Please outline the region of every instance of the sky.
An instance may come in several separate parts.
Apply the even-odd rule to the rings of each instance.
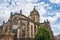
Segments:
[[[44,20],[48,19],[50,21],[50,25],[52,30],[54,34],[55,35],[56,35],[60,34],[60,0],[0,0],[0,24],[1,26],[3,21],[7,22],[8,18],[9,19],[11,11],[14,15],[15,12],[18,12],[19,13],[22,8],[22,10],[23,14],[27,16],[30,14],[30,10],[31,12],[34,7],[35,5],[35,8],[39,11],[40,17],[40,22],[44,22]]]

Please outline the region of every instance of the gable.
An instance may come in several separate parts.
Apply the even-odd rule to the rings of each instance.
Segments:
[[[15,14],[12,16],[12,20],[16,18],[18,19],[18,20],[22,18],[23,19],[27,19],[27,17],[25,15],[21,14]]]

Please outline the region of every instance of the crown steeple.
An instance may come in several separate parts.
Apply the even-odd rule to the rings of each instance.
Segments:
[[[37,10],[35,6],[34,7],[33,9],[30,13],[30,15],[33,15],[34,14],[39,16],[39,12]]]
[[[39,12],[36,10],[35,5],[33,9],[30,13],[30,17],[34,22],[38,22],[38,24],[40,20],[39,19],[40,15],[39,17]]]

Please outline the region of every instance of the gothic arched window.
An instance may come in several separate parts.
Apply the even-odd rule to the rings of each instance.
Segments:
[[[12,26],[13,32],[17,32],[18,26],[18,20],[19,19],[15,18],[13,20],[13,28]]]
[[[14,25],[18,25],[18,19],[16,18],[14,18],[13,23]]]
[[[31,37],[33,37],[33,25],[31,25]]]

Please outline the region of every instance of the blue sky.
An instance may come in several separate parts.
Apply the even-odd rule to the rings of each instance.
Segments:
[[[7,22],[8,18],[9,20],[10,14],[11,12],[16,13],[14,12],[19,12],[21,8],[22,10],[24,15],[28,16],[30,13],[30,11],[33,9],[34,5],[39,12],[40,16],[40,22],[44,22],[44,20],[48,19],[49,20],[51,25],[51,29],[53,30],[54,35],[56,35],[60,34],[60,0],[28,0],[30,1],[26,0],[0,0],[0,24],[1,26],[3,21]]]

